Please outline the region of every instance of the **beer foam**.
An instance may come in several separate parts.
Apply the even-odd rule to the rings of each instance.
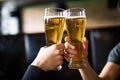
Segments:
[[[86,18],[86,16],[70,16],[65,18],[68,18],[66,19],[73,18]]]
[[[44,19],[49,18],[65,18],[65,16],[45,16]]]

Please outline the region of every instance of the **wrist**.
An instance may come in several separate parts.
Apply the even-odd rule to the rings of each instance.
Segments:
[[[81,68],[79,69],[83,69],[87,68],[88,64],[88,59],[86,57],[83,62],[83,68]]]
[[[47,67],[43,66],[45,65],[41,63],[43,62],[37,61],[36,59],[30,64],[37,67],[41,69],[46,72],[47,71],[48,71]]]

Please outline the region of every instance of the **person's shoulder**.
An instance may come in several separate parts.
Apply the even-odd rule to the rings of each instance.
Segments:
[[[119,43],[118,41],[117,46],[120,46],[120,42]]]
[[[120,42],[113,48],[118,51],[119,54],[120,52]]]
[[[116,44],[115,47],[114,46],[110,53],[116,54],[120,54],[120,42]]]
[[[108,57],[108,61],[116,63],[120,65],[120,42],[117,44],[116,45],[110,52]]]

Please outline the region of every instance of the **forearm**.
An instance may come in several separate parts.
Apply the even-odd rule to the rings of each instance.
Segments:
[[[86,62],[86,67],[81,69],[79,69],[79,71],[83,79],[84,80],[103,80],[101,79],[100,79],[98,75],[96,73],[92,68],[89,63],[87,59]]]
[[[46,76],[46,72],[39,68],[35,66],[31,65],[29,65],[22,79],[23,80],[39,80],[37,79],[45,80]]]

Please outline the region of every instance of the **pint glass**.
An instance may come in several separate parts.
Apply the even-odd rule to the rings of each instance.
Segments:
[[[68,66],[70,69],[77,69],[85,67],[84,60],[84,51],[83,47],[84,49],[83,40],[85,32],[86,24],[86,20],[85,9],[81,8],[69,8],[71,9],[67,9],[66,12],[67,16],[66,14],[66,27],[68,36],[70,40],[73,44],[75,47],[77,51],[77,55],[76,53],[75,57],[71,58]]]
[[[64,9],[58,8],[46,8],[45,11],[44,21],[45,25],[45,31],[46,41],[46,45],[49,46],[53,44],[56,44],[61,43],[63,33],[64,29],[65,22]],[[57,69],[57,70],[61,69],[62,66],[60,65]]]

